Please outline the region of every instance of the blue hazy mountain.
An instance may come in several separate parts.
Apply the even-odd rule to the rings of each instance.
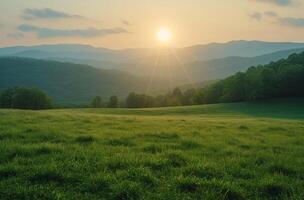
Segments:
[[[58,44],[56,45],[23,46],[0,48],[0,56],[14,56],[34,58],[45,59],[51,58],[66,59],[70,59],[91,60],[113,62],[118,63],[123,62],[127,62],[146,57],[156,56],[160,52],[156,49],[127,49],[117,50],[102,48],[98,48],[87,45],[71,44]],[[201,61],[235,56],[242,57],[251,57],[258,56],[284,50],[300,48],[304,48],[304,43],[278,42],[248,41],[233,41],[225,43],[214,43],[203,45],[198,45],[189,47],[172,49],[174,52],[188,62],[195,61]]]
[[[235,56],[242,57],[253,57],[271,53],[284,50],[300,48],[304,48],[303,43],[278,42],[251,41],[239,40],[241,41],[233,41],[225,43],[213,43],[205,45],[198,45],[190,47],[185,48],[184,50],[191,53],[195,60],[206,60],[217,59],[227,57],[231,57]]]
[[[115,68],[131,73],[135,75],[141,75],[147,76],[153,74],[157,77],[161,77],[162,79],[166,79],[170,78],[174,83],[174,81],[181,82],[196,82],[219,79],[224,78],[233,74],[240,71],[246,71],[250,66],[262,65],[267,64],[271,62],[286,58],[290,55],[294,53],[300,53],[304,51],[304,48],[298,48],[296,49],[285,50],[259,56],[250,57],[232,56],[223,58],[206,60],[202,61],[192,61],[186,62],[182,59],[177,59],[175,55],[169,54],[159,57],[148,57],[131,62],[127,63],[120,64],[119,66],[115,66]],[[155,60],[157,60],[157,64],[155,64]]]

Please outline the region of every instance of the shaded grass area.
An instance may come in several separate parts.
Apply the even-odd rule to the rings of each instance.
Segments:
[[[292,105],[288,102],[280,102],[257,109],[255,115],[248,111],[256,108],[246,106],[246,111],[231,110],[231,104],[191,107],[133,110],[96,110],[91,109],[35,111],[0,110],[0,199],[194,199],[304,199],[303,183],[304,179],[304,123],[300,112],[296,112],[295,117],[291,117],[295,106],[301,111],[301,102]],[[244,104],[233,104],[234,108],[241,109]],[[274,116],[269,116],[272,111]]]

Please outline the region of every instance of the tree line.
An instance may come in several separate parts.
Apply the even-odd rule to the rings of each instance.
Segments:
[[[260,100],[274,98],[304,96],[304,52],[300,54],[293,54],[286,59],[271,63],[267,65],[260,65],[255,67],[251,67],[245,72],[240,72],[199,91],[198,98],[200,100],[199,104],[210,103],[233,102]]]
[[[5,108],[26,109],[30,109],[34,110],[47,109],[52,108],[52,103],[51,98],[47,96],[44,92],[38,89],[34,88],[30,88],[14,87],[16,88],[11,88],[7,89],[0,93],[0,108]]]
[[[107,102],[104,102],[102,98],[99,96],[94,97],[91,102],[90,107],[95,108],[106,108],[104,107],[111,108],[115,108],[119,107],[118,97],[114,95],[112,96],[111,96]]]
[[[54,107],[54,106],[51,99],[46,93],[39,89],[35,88],[13,87],[14,88],[9,88],[1,92],[0,93],[0,108],[13,109],[24,109],[35,110],[50,109]],[[88,106],[82,106],[85,107],[101,108],[102,107],[115,108],[119,107],[118,101],[118,97],[116,96],[111,96],[107,102],[103,102],[103,101],[100,96],[96,96],[92,101],[90,105]]]
[[[191,105],[217,103],[222,103],[248,101],[260,100],[273,98],[290,97],[295,97],[304,96],[304,52],[300,54],[293,54],[286,59],[282,59],[276,62],[272,62],[266,65],[260,65],[255,67],[251,67],[245,72],[239,72],[234,75],[203,88],[199,89],[188,89],[183,92],[178,88],[176,88],[171,92],[166,95],[162,95],[154,97],[143,94],[130,93],[125,102],[125,106],[129,108],[138,108],[153,107],[170,106]]]

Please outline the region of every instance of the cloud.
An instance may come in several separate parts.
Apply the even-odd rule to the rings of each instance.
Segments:
[[[15,39],[19,39],[23,37],[24,35],[22,33],[18,32],[16,33],[11,33],[7,34],[7,37],[10,38]]]
[[[252,1],[264,3],[269,3],[274,4],[280,6],[290,6],[294,4],[294,0],[250,0]]]
[[[28,8],[23,11],[23,15],[22,17],[27,20],[38,19],[46,19],[63,18],[83,18],[82,16],[78,15],[72,15],[67,13],[54,10],[49,8],[37,9],[32,9]]]
[[[281,25],[294,27],[299,28],[304,28],[304,18],[300,18],[284,17],[280,17],[282,18],[278,18],[278,20]]]
[[[276,12],[272,11],[266,11],[264,14],[265,16],[270,17],[277,17],[278,15]]]
[[[261,13],[257,12],[254,13],[250,14],[249,13],[249,17],[252,19],[260,21],[262,19],[263,15]]]
[[[304,28],[304,18],[285,17],[283,17],[279,16],[276,12],[271,11],[267,11],[262,14],[258,12],[256,12],[252,14],[249,15],[250,18],[255,19],[259,21],[261,21],[261,19],[266,19],[267,21],[267,18],[271,19],[271,21],[277,23],[281,25],[286,26],[297,28]]]
[[[36,33],[38,38],[44,38],[65,37],[80,37],[87,38],[98,37],[102,37],[115,34],[121,34],[130,33],[125,29],[120,27],[107,29],[88,28],[86,29],[54,29],[35,26],[30,25],[26,24],[24,24],[17,27],[18,30],[24,32],[31,32]]]
[[[122,24],[126,26],[131,26],[132,25],[129,21],[125,20],[122,20]]]

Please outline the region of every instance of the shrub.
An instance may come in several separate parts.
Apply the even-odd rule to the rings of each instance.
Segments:
[[[50,99],[45,93],[38,89],[18,88],[10,88],[12,89],[8,89],[1,93],[0,98],[0,107],[5,108],[29,109],[33,110],[48,109],[52,107],[51,105],[51,101]]]
[[[102,100],[100,96],[96,96],[92,101],[91,103],[91,107],[95,108],[99,108],[103,107],[103,105]]]

